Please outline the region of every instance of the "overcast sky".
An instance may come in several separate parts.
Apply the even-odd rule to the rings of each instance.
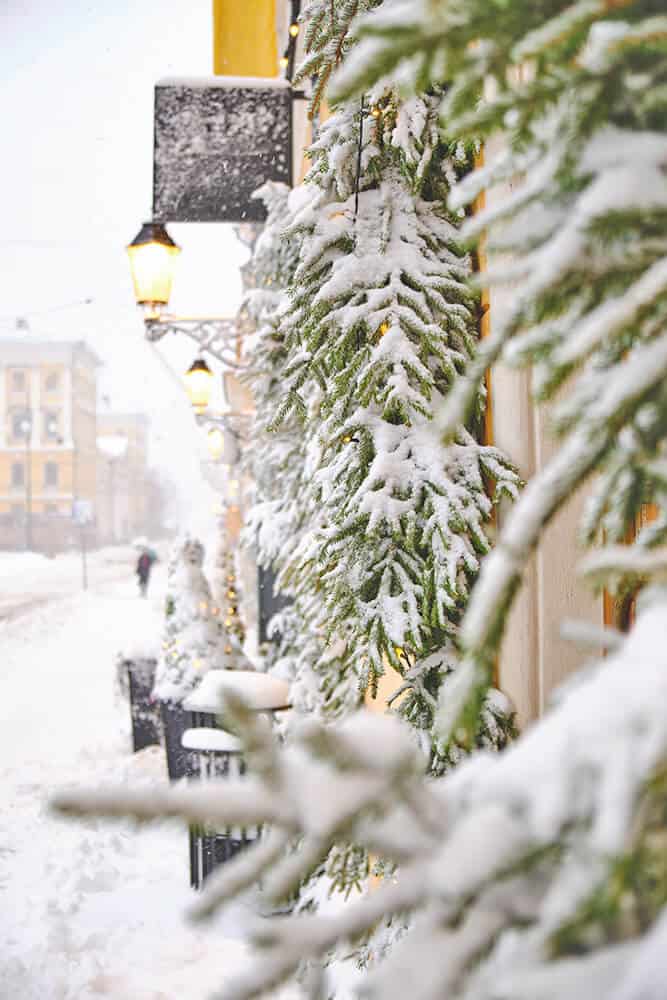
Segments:
[[[146,410],[153,424],[153,456],[160,465],[188,464],[183,475],[193,475],[193,436],[186,428],[189,417],[176,380],[171,380],[144,342],[141,320],[134,305],[124,248],[150,214],[152,166],[152,106],[154,82],[164,76],[203,76],[211,74],[211,0],[69,0],[63,5],[49,0],[0,0],[0,119],[2,131],[0,175],[0,336],[14,333],[17,316],[27,317],[33,337],[86,339],[105,363],[100,382],[115,409]],[[235,312],[240,296],[239,265],[245,255],[228,226],[182,225],[169,228],[182,247],[172,303],[175,312],[226,315]],[[176,372],[192,361],[193,347],[181,341],[163,345],[162,352]],[[72,305],[92,297],[93,305]]]

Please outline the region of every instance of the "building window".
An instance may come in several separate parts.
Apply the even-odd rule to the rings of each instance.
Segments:
[[[57,442],[61,442],[62,439],[60,431],[60,415],[58,411],[44,411],[43,416],[43,430],[45,440]]]
[[[11,435],[14,441],[26,441],[28,434],[26,427],[30,422],[30,414],[23,410],[14,410],[11,414]]]
[[[11,374],[11,388],[13,392],[24,392],[26,388],[26,375],[25,371],[19,370],[13,370]]]
[[[25,468],[23,463],[15,462],[11,466],[11,486],[15,488],[25,486]]]
[[[46,462],[44,466],[44,487],[57,487],[59,480],[59,465],[55,462]]]
[[[50,372],[45,379],[45,391],[48,393],[52,393],[57,392],[60,386],[60,377],[58,372]]]

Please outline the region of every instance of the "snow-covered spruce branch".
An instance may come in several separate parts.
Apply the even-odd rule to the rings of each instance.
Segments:
[[[648,580],[663,582],[667,581],[667,549],[663,548],[646,550],[637,546],[617,546],[607,547],[589,554],[581,561],[578,572],[597,586],[608,584],[611,579],[633,579],[635,583]]]
[[[239,784],[225,781],[148,800],[122,790],[110,797],[78,792],[59,797],[60,810],[139,816],[181,815],[186,821],[273,822],[274,834],[231,864],[203,893],[196,915],[205,916],[250,885],[253,862],[258,875],[271,861],[289,871],[293,858],[274,862],[283,835],[298,835],[304,844],[323,843],[343,831],[372,850],[381,842],[386,857],[401,860],[396,876],[336,915],[284,916],[262,919],[249,930],[254,950],[248,969],[218,995],[225,1000],[250,1000],[290,979],[305,959],[325,956],[336,944],[369,935],[389,914],[414,913],[410,927],[384,960],[371,964],[360,988],[363,997],[400,1000],[408,989],[414,1000],[489,1000],[493,997],[566,999],[585,980],[589,996],[636,996],[622,990],[633,981],[633,960],[642,953],[645,923],[637,924],[633,941],[589,954],[570,942],[575,928],[588,937],[609,933],[608,921],[626,919],[636,899],[629,860],[638,851],[646,864],[656,864],[661,843],[654,839],[655,817],[667,800],[667,646],[664,642],[667,593],[658,588],[647,594],[634,632],[588,676],[565,690],[557,705],[503,755],[478,755],[436,783],[422,778],[425,761],[415,750],[412,735],[398,721],[359,714],[338,729],[307,724],[289,748],[270,750],[264,743],[265,771],[248,780],[248,796],[242,799]],[[600,907],[593,904],[611,872],[619,882],[619,893]],[[660,983],[667,973],[663,952],[655,964]]]

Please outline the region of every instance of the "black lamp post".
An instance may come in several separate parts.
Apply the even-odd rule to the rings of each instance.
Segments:
[[[23,435],[25,443],[26,468],[25,475],[26,520],[25,521],[25,546],[28,551],[32,549],[32,476],[31,462],[32,454],[31,448],[32,428],[32,417],[29,411],[21,418],[20,429]]]

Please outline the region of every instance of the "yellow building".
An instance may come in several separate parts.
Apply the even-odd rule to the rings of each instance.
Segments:
[[[94,508],[96,492],[96,374],[100,361],[83,342],[58,342],[17,339],[0,340],[0,548],[58,549],[69,543],[72,527],[72,507],[75,499],[85,500]]]

